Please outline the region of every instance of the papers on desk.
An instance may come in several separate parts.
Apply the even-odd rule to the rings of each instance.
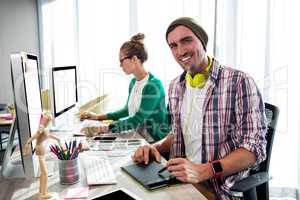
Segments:
[[[127,155],[131,153],[136,150],[139,146],[141,146],[143,143],[142,139],[119,139],[115,140],[105,140],[93,141],[93,142],[89,144],[89,149],[92,151],[105,152],[106,155],[110,157],[122,157]]]
[[[89,127],[98,126],[104,123],[100,122],[102,121],[94,120],[89,120],[87,119],[80,122],[80,127]]]
[[[117,157],[122,157],[126,156],[131,153],[131,151],[121,150],[106,151],[92,150],[90,148],[90,151],[86,151],[79,154],[82,154],[79,156],[86,157],[95,157],[100,158]]]
[[[69,189],[67,193],[64,197],[65,200],[78,199],[86,199],[88,196],[89,191],[89,187],[75,187],[77,188],[73,188]]]
[[[90,159],[94,157],[96,158],[107,159],[108,159],[108,157],[105,152],[101,151],[84,151],[80,153],[79,156],[83,161],[86,159]]]
[[[126,151],[118,150],[120,151],[113,150],[115,151],[105,151],[106,155],[109,157],[123,157],[131,153],[131,151]]]

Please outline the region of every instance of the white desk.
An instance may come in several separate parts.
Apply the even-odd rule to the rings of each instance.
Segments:
[[[130,177],[125,172],[121,171],[120,167],[132,163],[130,153],[126,156],[120,157],[111,157],[109,158],[114,170],[118,182],[116,185],[96,186],[91,186],[90,189],[88,199],[96,197],[103,193],[122,187],[127,189],[141,198],[147,200],[147,199],[172,200],[176,199],[180,200],[189,199],[187,200],[195,199],[199,200],[206,199],[192,184],[182,184],[174,186],[164,188],[154,191],[150,192],[143,188],[143,186],[139,184]],[[39,187],[39,179],[35,178],[31,180],[8,180],[1,177],[0,182],[0,199],[14,199],[18,200],[29,199],[36,199]],[[61,185],[59,182],[58,166],[54,156],[54,155],[50,154],[46,158],[48,167],[52,165],[54,168],[54,172],[52,176],[48,178],[48,192],[57,192],[59,195],[59,199],[63,199],[64,195],[67,193],[68,189],[81,186],[87,186],[84,172],[82,169],[82,164],[80,167],[80,180],[77,184],[71,185]],[[140,137],[137,133],[133,133],[126,135],[122,135],[123,138],[127,138]],[[67,136],[66,132],[63,132],[64,137],[71,137]]]

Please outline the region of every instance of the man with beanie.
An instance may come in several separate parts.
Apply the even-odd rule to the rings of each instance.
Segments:
[[[220,199],[230,199],[228,192],[231,186],[237,181],[248,176],[249,169],[265,159],[266,142],[265,137],[267,127],[263,101],[260,93],[252,78],[240,71],[220,65],[216,59],[206,55],[206,48],[208,41],[208,37],[204,29],[192,19],[187,17],[177,19],[170,24],[166,33],[167,42],[176,61],[185,71],[172,81],[169,88],[169,109],[171,117],[172,132],[162,140],[154,144],[140,147],[133,156],[134,161],[148,164],[150,155],[160,162],[160,154],[169,152],[170,158],[166,165],[167,169],[180,181],[190,183],[202,183]]]

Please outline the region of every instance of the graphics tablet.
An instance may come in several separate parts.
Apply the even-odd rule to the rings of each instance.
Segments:
[[[120,168],[132,177],[146,188],[146,189],[151,190],[167,186],[173,184],[179,183],[179,181],[166,170],[162,173],[158,173],[163,167],[164,169],[164,165],[154,161],[153,161],[146,165],[134,164],[122,167]]]

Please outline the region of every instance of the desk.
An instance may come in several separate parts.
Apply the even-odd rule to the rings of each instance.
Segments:
[[[2,163],[3,158],[7,143],[10,129],[11,123],[12,125],[12,120],[6,120],[0,119],[0,163]]]
[[[95,186],[90,186],[89,196],[88,199],[96,197],[103,193],[122,187],[127,189],[138,196],[142,199],[148,200],[152,199],[169,200],[174,200],[194,199],[201,200],[207,199],[191,184],[182,184],[170,187],[163,188],[156,191],[150,192],[146,190],[139,184],[130,177],[124,172],[119,168],[122,166],[127,165],[132,163],[130,154],[122,157],[110,157],[109,159],[117,178],[117,185]],[[18,200],[29,199],[36,199],[36,194],[39,188],[39,179],[23,180],[9,180],[0,178],[0,199],[14,199]],[[48,168],[52,164],[54,168],[54,172],[52,176],[48,178],[48,192],[55,192],[59,193],[59,198],[62,199],[67,192],[69,188],[73,188],[81,186],[87,186],[85,177],[84,170],[82,170],[82,163],[80,160],[80,180],[77,184],[71,185],[61,185],[59,182],[58,166],[56,160],[52,160],[56,157],[49,153],[46,158]],[[119,136],[122,138],[141,138],[137,133],[132,132],[133,133],[123,134]],[[66,136],[66,132],[63,132],[64,140],[71,136]]]

